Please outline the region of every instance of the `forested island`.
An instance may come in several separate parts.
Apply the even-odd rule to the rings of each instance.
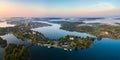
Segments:
[[[63,48],[72,49],[79,49],[79,48],[83,49],[91,47],[95,39],[96,38],[88,37],[81,37],[68,35],[63,38],[61,38],[57,41],[59,41],[58,45]]]
[[[41,43],[45,43],[47,40],[47,38],[41,33],[31,30],[19,30],[16,32],[12,32],[15,36],[23,40],[27,40],[29,42],[34,45],[40,42]]]
[[[6,47],[5,52],[3,60],[30,60],[30,52],[29,52],[27,47],[26,46],[22,44],[18,45],[14,44],[9,44],[7,48]]]
[[[120,39],[120,26],[106,25],[107,24],[93,23],[88,24],[82,23],[84,24],[78,24],[74,22],[75,23],[69,23],[61,24],[61,29],[72,31],[75,31],[88,33],[93,35],[97,37],[98,38],[109,38],[116,39]]]

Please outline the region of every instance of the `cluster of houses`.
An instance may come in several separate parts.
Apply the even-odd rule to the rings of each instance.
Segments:
[[[67,47],[70,47],[68,46],[76,43],[72,42],[69,44],[67,42],[63,44],[59,45],[59,41],[55,40],[56,41],[51,41],[55,44],[46,43],[44,44],[38,43],[39,46],[45,46],[49,48],[53,47],[58,48],[63,48],[63,49],[68,51],[72,51],[72,49],[68,49]],[[75,40],[74,37],[69,37],[69,40],[73,40],[71,41]],[[48,40],[48,42],[49,42],[49,41]]]

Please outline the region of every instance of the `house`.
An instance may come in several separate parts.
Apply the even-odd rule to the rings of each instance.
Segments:
[[[43,46],[49,46],[49,44],[43,44]]]
[[[32,34],[36,34],[36,32],[34,31],[32,31]]]
[[[106,32],[101,32],[102,35],[109,35],[109,33],[105,31]]]
[[[74,40],[74,37],[71,37],[68,39],[73,40]]]

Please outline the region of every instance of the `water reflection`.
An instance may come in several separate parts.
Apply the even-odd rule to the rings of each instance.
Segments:
[[[25,44],[27,46],[31,45],[30,44],[30,43],[24,40],[22,40],[18,38],[12,34],[6,34],[0,37],[4,38],[3,39],[7,40],[8,45],[9,43],[20,44]]]
[[[0,46],[1,48],[5,48],[7,45],[7,41],[3,39],[0,37]]]

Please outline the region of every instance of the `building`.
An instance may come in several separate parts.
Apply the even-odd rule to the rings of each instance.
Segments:
[[[71,37],[68,39],[73,40],[74,40],[74,37]]]

